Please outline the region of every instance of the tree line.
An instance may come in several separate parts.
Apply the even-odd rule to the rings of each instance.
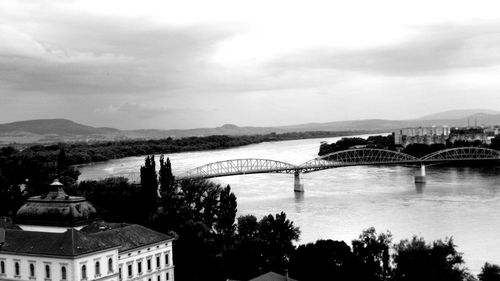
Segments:
[[[162,154],[195,151],[221,149],[241,146],[271,141],[277,141],[312,138],[331,137],[366,133],[367,131],[313,131],[307,132],[270,133],[268,134],[232,136],[224,135],[216,135],[200,137],[168,138],[153,140],[125,140],[89,143],[64,143],[45,145],[34,145],[26,147],[22,149],[10,148],[21,154],[33,153],[47,162],[52,162],[56,159],[61,147],[64,147],[68,165],[73,165],[117,159],[126,157],[147,155],[154,154]]]

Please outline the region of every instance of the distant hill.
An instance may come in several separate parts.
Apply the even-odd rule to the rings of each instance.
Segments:
[[[438,119],[442,120],[457,119],[463,119],[478,114],[493,115],[500,114],[500,111],[485,109],[463,109],[461,110],[451,110],[433,114],[420,117],[419,120],[434,120]]]
[[[40,119],[38,120],[33,120],[14,122],[12,123],[0,124],[0,134],[14,131],[23,132],[27,132],[35,134],[48,134],[71,135],[89,135],[100,134],[115,133],[119,131],[119,130],[111,128],[97,128],[81,124],[65,119]]]
[[[32,120],[0,124],[0,145],[12,143],[42,143],[121,140],[126,139],[155,139],[171,137],[176,138],[194,136],[223,135],[247,135],[275,133],[318,131],[359,131],[390,132],[396,129],[407,127],[432,126],[439,126],[446,125],[454,127],[467,126],[468,122],[473,126],[476,121],[478,125],[500,125],[500,112],[492,110],[453,110],[425,116],[417,119],[403,120],[370,119],[360,120],[351,120],[321,123],[310,123],[286,126],[268,127],[242,127],[232,124],[226,124],[220,127],[210,128],[199,128],[183,130],[159,130],[155,129],[135,130],[121,130],[113,128],[101,128],[84,125],[65,119],[48,119]]]

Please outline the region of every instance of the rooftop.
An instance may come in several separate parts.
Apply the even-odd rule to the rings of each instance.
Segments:
[[[117,245],[106,243],[96,238],[73,229],[69,229],[63,233],[35,232],[29,231],[5,229],[5,243],[0,248],[0,253],[28,254],[39,255],[59,256],[70,257],[77,256],[102,250],[117,247]]]
[[[81,229],[81,232],[105,242],[106,243],[112,245],[120,245],[119,251],[122,252],[145,246],[162,242],[174,239],[174,236],[167,235],[136,224],[114,223],[109,223],[101,221],[92,223]]]
[[[298,280],[284,276],[274,272],[270,271],[270,272],[264,274],[250,280],[248,281],[298,281]]]
[[[84,197],[69,196],[64,192],[62,184],[56,180],[51,185],[52,189],[48,194],[39,196],[30,197],[27,201],[18,211],[15,218],[16,224],[35,225],[72,227],[81,226],[93,221],[98,218],[96,210]]]

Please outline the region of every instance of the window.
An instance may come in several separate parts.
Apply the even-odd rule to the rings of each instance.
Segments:
[[[109,258],[108,261],[108,272],[111,273],[113,272],[113,262],[112,258]]]
[[[20,275],[20,266],[18,262],[15,262],[15,275],[18,276]]]
[[[98,260],[95,264],[95,275],[98,276],[100,275],[100,263]]]
[[[169,277],[169,272],[167,272],[166,275],[166,279],[167,281],[170,280]]]
[[[158,269],[161,265],[160,260],[160,256],[157,256],[156,259],[156,266]]]
[[[122,269],[123,268],[119,267],[119,280],[122,280]]]
[[[148,259],[147,262],[147,270],[150,271],[151,271],[152,268],[151,263],[151,259]]]
[[[132,275],[132,264],[129,264],[128,267],[128,277],[131,277]]]
[[[142,262],[139,261],[137,264],[138,274],[142,274]]]
[[[30,277],[35,277],[35,268],[34,264],[31,263],[30,266]]]
[[[51,276],[50,271],[50,267],[49,265],[45,265],[45,275],[46,279],[50,279],[50,274]]]
[[[168,267],[169,263],[169,253],[165,253],[165,263]]]
[[[86,265],[83,265],[81,268],[81,273],[82,279],[87,279],[87,274]]]
[[[0,261],[0,274],[5,274],[5,263],[4,261]]]
[[[63,266],[61,268],[61,278],[62,280],[66,280],[67,279],[67,275],[66,268],[67,267]]]
[[[161,281],[161,276],[159,274],[157,277],[157,281]]]

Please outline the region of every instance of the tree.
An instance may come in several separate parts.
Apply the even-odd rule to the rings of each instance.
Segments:
[[[145,208],[150,215],[148,219],[151,223],[152,217],[156,213],[158,206],[158,183],[156,170],[155,165],[155,160],[154,155],[146,156],[144,166],[141,166],[140,170],[141,184],[142,191],[144,195],[146,202]]]
[[[98,181],[83,181],[73,186],[64,187],[67,194],[83,196],[94,205],[102,219],[106,221],[134,223],[142,224],[148,219],[149,215],[148,210],[145,210],[146,203],[143,192],[141,187],[135,184],[127,182],[129,180],[120,176],[115,178],[108,178]]]
[[[239,240],[256,240],[258,239],[259,229],[259,224],[256,217],[252,215],[244,215],[246,216],[242,216],[238,217],[237,222],[238,220],[237,227],[237,235]]]
[[[225,280],[222,261],[220,254],[214,246],[213,239],[213,235],[210,229],[202,222],[198,221],[188,220],[178,230],[179,237],[174,244],[174,251],[175,279],[180,280],[198,281],[205,280]]]
[[[486,262],[482,268],[480,273],[478,276],[479,281],[500,281],[500,266],[495,264],[491,264],[487,262]]]
[[[463,262],[462,253],[457,252],[456,247],[451,237],[444,240],[439,240],[435,241],[431,244],[427,244],[424,239],[415,236],[410,240],[403,240],[397,245],[394,248],[396,252],[393,256],[395,266],[394,273],[394,280],[403,281],[414,281],[421,280],[438,281],[442,280],[453,281],[458,281],[469,280],[471,276],[466,269],[462,268]]]
[[[225,261],[229,276],[237,280],[248,280],[257,276],[262,268],[262,243],[259,238],[259,223],[256,217],[252,215],[238,216],[237,223],[237,236],[234,248],[225,255]]]
[[[219,203],[217,209],[217,219],[214,226],[216,231],[222,239],[226,244],[234,236],[236,228],[235,226],[235,222],[237,210],[237,205],[236,196],[232,193],[229,185],[227,185],[226,188],[222,189],[220,193]]]
[[[259,222],[259,238],[262,242],[262,255],[264,259],[263,270],[267,271],[271,270],[281,272],[287,267],[288,260],[295,249],[293,242],[298,240],[300,233],[299,228],[294,226],[292,221],[288,220],[285,213],[282,212],[274,216],[270,214],[262,218]]]
[[[169,160],[168,156],[166,161],[164,161],[164,156],[162,155],[161,154],[160,159],[159,181],[161,191],[167,193],[165,194],[169,194],[172,193],[175,186],[174,185],[174,177],[172,171],[170,159]]]
[[[392,236],[390,232],[377,234],[376,229],[372,227],[363,231],[357,240],[353,240],[352,243],[353,254],[359,263],[360,270],[359,272],[364,280],[387,280],[391,274],[389,250],[392,244]]]
[[[300,245],[291,257],[289,269],[290,269],[290,276],[298,280],[304,281],[325,280],[358,280],[354,277],[356,276],[354,265],[354,257],[349,246],[344,241],[323,240],[319,240],[314,243],[309,243],[305,245]]]
[[[57,159],[57,168],[60,173],[68,168],[67,159],[67,158],[64,146],[61,143],[60,148],[60,150]]]

